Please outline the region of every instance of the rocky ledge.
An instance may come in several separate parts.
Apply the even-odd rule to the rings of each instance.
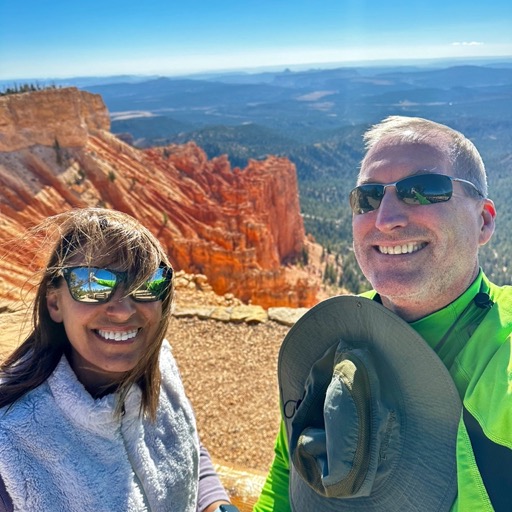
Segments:
[[[230,293],[220,296],[215,294],[206,276],[199,274],[188,274],[183,271],[178,271],[175,279],[176,299],[176,305],[173,312],[173,317],[180,318],[193,317],[203,320],[215,320],[223,322],[228,322],[254,324],[264,323],[268,321],[273,321],[285,326],[292,326],[309,308],[272,307],[265,309],[258,305],[244,304]]]

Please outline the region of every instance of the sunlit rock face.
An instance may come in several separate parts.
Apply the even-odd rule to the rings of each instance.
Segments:
[[[250,161],[246,169],[232,168],[225,156],[209,160],[204,151],[193,143],[139,150],[121,141],[110,133],[109,114],[100,96],[69,88],[0,96],[0,235],[7,240],[48,216],[73,208],[101,206],[123,211],[137,218],[157,236],[166,248],[174,266],[187,272],[205,274],[214,290],[219,294],[232,293],[244,301],[268,307],[275,306],[308,307],[317,302],[321,272],[310,266],[297,265],[311,244],[306,238],[300,210],[295,166],[287,159],[270,156],[262,161]],[[42,252],[36,245],[32,250],[12,251],[13,246],[2,244],[2,264],[0,268],[0,297],[9,298],[11,288],[17,289],[32,272]]]
[[[109,114],[100,96],[80,91],[74,87],[64,89],[51,89],[22,94],[16,94],[0,97],[0,151],[10,152],[37,145],[54,146],[57,135],[59,144],[63,147],[77,147],[85,145],[90,132],[94,130],[110,130]]]

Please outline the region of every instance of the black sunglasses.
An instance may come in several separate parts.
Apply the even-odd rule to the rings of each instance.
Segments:
[[[123,272],[102,268],[83,266],[67,267],[62,269],[62,274],[66,282],[72,298],[79,302],[94,304],[100,304],[108,302],[115,292],[120,283],[127,284],[127,272]],[[152,302],[163,300],[169,291],[173,273],[172,267],[160,266],[153,274],[141,287],[131,292],[130,297],[137,302]]]
[[[386,188],[392,186],[396,187],[396,192],[401,201],[409,205],[425,205],[448,201],[452,197],[453,191],[453,181],[464,183],[471,186],[478,194],[479,196],[484,197],[474,184],[469,181],[459,178],[452,177],[447,175],[434,173],[427,173],[410,176],[393,183],[384,184],[374,183],[368,183],[357,186],[350,193],[349,198],[351,208],[354,214],[364,214],[378,209],[381,203]]]

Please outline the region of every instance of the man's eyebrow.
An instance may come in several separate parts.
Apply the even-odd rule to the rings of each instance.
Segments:
[[[406,176],[403,177],[395,181],[400,181],[409,177],[418,175],[427,174],[443,174],[442,172],[436,169],[419,169],[417,170],[412,172]],[[395,183],[393,182],[386,182],[388,183],[380,182],[370,179],[365,179],[365,180],[358,182],[356,186],[368,184],[380,184],[384,185],[390,183]]]

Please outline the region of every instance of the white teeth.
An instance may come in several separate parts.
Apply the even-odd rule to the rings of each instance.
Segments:
[[[138,329],[123,332],[115,331],[98,330],[98,334],[105,339],[110,340],[121,341],[125,341],[133,338],[138,334]]]
[[[413,253],[419,250],[427,244],[425,243],[420,244],[416,243],[409,243],[401,245],[393,246],[378,246],[379,251],[383,254],[408,254]]]

